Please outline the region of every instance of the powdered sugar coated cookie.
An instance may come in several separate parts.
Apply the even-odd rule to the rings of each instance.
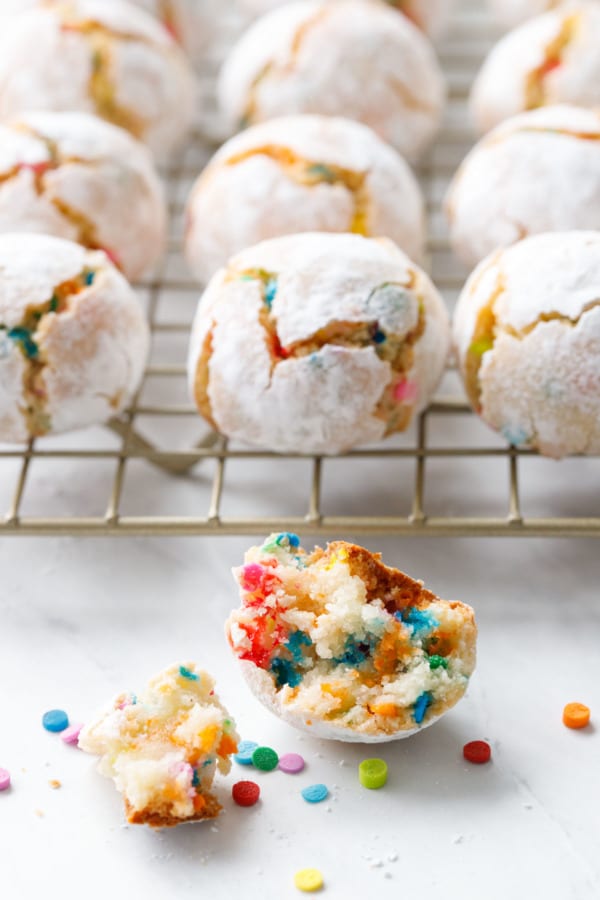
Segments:
[[[574,3],[532,19],[508,34],[494,47],[485,62],[474,84],[471,100],[473,118],[479,131],[485,133],[501,121],[513,115],[542,106],[564,103],[592,108],[600,106],[600,3]]]
[[[413,259],[421,259],[424,242],[424,206],[418,185],[409,167],[399,155],[365,126],[350,120],[317,116],[294,116],[261,123],[234,137],[217,153],[194,186],[188,205],[186,237],[186,253],[191,268],[204,282],[234,254],[263,240],[287,234],[315,231],[349,232],[389,237]]]
[[[568,105],[538,109],[507,120],[487,135],[468,155],[455,176],[446,199],[446,210],[450,222],[452,242],[457,253],[467,264],[475,264],[499,246],[507,246],[528,235],[554,231],[600,229],[600,113]]]
[[[448,346],[448,324],[445,306],[429,279],[392,242],[369,239],[357,235],[303,234],[270,240],[237,254],[211,281],[198,308],[190,344],[189,371],[191,390],[200,411],[217,429],[228,436],[280,452],[338,453],[406,428],[429,399],[443,372]]]
[[[454,336],[465,387],[475,409],[514,446],[536,448],[543,454],[557,458],[570,454],[600,452],[600,232],[567,232],[533,236],[487,258],[474,270],[460,298],[455,314]]]
[[[364,122],[411,160],[429,143],[438,127],[444,96],[443,78],[431,46],[423,36],[407,19],[382,5],[362,0],[341,0],[335,3],[309,1],[294,2],[275,10],[256,22],[233,49],[222,70],[219,86],[220,103],[231,129],[287,114],[306,113],[342,116]]]
[[[70,430],[105,421],[125,407],[140,383],[149,347],[149,330],[137,297],[124,278],[101,252],[91,252],[76,244],[49,235],[0,235],[0,441],[23,442],[32,437]]]
[[[123,130],[87,113],[29,113],[0,125],[0,232],[41,232],[75,241],[91,249],[104,249],[130,280],[138,278],[161,258],[166,242],[166,206],[162,188],[148,150]]]

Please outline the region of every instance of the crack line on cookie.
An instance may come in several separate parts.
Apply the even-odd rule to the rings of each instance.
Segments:
[[[562,65],[566,52],[577,36],[582,17],[580,13],[566,14],[560,23],[556,36],[542,49],[543,57],[542,63],[527,74],[525,80],[525,108],[529,110],[544,106],[548,101],[546,77]]]
[[[247,99],[244,111],[240,119],[240,128],[244,129],[260,119],[258,115],[258,91],[265,81],[273,76],[284,74],[294,69],[294,65],[304,42],[307,36],[312,29],[330,16],[333,10],[329,8],[321,8],[316,11],[314,15],[308,17],[298,28],[292,39],[289,58],[283,64],[271,58],[257,74],[249,86]]]
[[[285,175],[298,184],[309,187],[325,184],[344,187],[352,196],[354,209],[349,231],[366,236],[368,233],[368,226],[370,199],[367,182],[369,171],[360,172],[326,162],[310,160],[296,153],[291,148],[273,144],[249,149],[233,155],[226,160],[226,166],[236,166],[256,156],[264,156],[277,163]]]
[[[51,431],[51,420],[46,410],[47,396],[44,380],[44,372],[48,363],[39,342],[43,338],[39,331],[49,317],[69,311],[71,298],[83,291],[93,283],[96,274],[93,270],[86,268],[75,277],[57,285],[48,301],[27,307],[20,322],[10,328],[0,323],[0,335],[4,333],[21,353],[25,361],[23,376],[23,396],[24,406],[19,408],[24,420],[28,434],[32,437],[40,437]]]
[[[124,128],[139,139],[143,138],[147,123],[132,110],[118,102],[116,85],[113,76],[113,50],[115,42],[124,42],[141,43],[154,48],[155,43],[142,34],[137,34],[113,29],[103,23],[93,19],[79,19],[68,9],[61,11],[61,28],[65,31],[76,32],[87,40],[91,54],[88,92],[98,115]]]

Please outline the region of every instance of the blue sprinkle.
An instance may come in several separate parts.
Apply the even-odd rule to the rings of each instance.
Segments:
[[[63,731],[69,726],[69,719],[67,714],[64,710],[55,709],[47,712],[43,715],[42,722],[44,728],[48,731],[54,733],[58,733]]]
[[[518,447],[528,443],[529,438],[526,432],[518,426],[507,426],[502,427],[501,432],[506,441],[513,446]]]
[[[293,533],[285,532],[279,534],[276,539],[276,543],[281,546],[283,544],[287,543],[291,547],[296,548],[299,546],[300,542],[299,536]]]
[[[373,334],[373,339],[374,343],[379,344],[380,344],[386,341],[386,335],[383,331],[379,330],[378,330]]]
[[[417,724],[421,724],[430,705],[433,699],[431,692],[423,692],[416,700],[413,711],[413,718]]]
[[[369,635],[358,640],[355,635],[351,635],[346,639],[344,652],[341,657],[334,658],[333,662],[337,664],[343,664],[355,668],[357,668],[364,663],[370,657],[378,638],[374,635]]]
[[[301,682],[303,677],[301,673],[297,671],[292,662],[288,660],[280,658],[274,658],[271,663],[270,670],[275,676],[278,686],[281,687],[288,685],[292,688],[298,686]]]
[[[199,676],[183,665],[179,667],[179,672],[180,676],[186,679],[193,681],[198,681],[200,680]]]
[[[277,293],[278,288],[277,279],[275,278],[271,278],[265,283],[265,287],[264,302],[270,310]]]
[[[200,785],[200,781],[199,772],[197,768],[194,768],[193,771],[192,785],[193,787],[197,787]],[[205,765],[206,763],[202,764]]]
[[[312,646],[312,641],[309,635],[300,630],[296,630],[295,632],[291,633],[285,646],[290,652],[295,663],[300,665],[304,660],[304,655],[303,646],[308,647]]]
[[[413,606],[410,606],[395,614],[396,618],[408,626],[412,631],[412,637],[422,637],[430,633],[433,629],[439,625],[439,621],[429,612]]]
[[[314,784],[302,789],[301,794],[304,800],[309,803],[317,803],[321,802],[327,798],[329,794],[327,786],[323,784]]]
[[[39,354],[39,348],[32,338],[30,330],[24,327],[16,327],[9,330],[7,334],[8,338],[19,344],[26,356],[30,358],[36,358]]]
[[[86,271],[83,276],[84,280],[86,286],[89,286],[93,284],[95,277],[95,272],[91,271]]]
[[[240,742],[237,753],[233,757],[238,764],[247,766],[252,765],[252,755],[255,749],[259,746],[258,743],[251,741],[245,740]]]

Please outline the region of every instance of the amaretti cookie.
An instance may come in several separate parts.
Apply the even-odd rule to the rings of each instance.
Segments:
[[[97,0],[67,0],[33,9],[14,18],[5,28],[0,41],[0,114],[2,118],[13,117],[32,110],[75,111],[91,112],[129,131],[163,158],[183,141],[191,124],[194,108],[194,84],[191,69],[183,52],[163,27],[144,11],[124,2]]]
[[[189,359],[190,388],[201,413],[217,430],[230,437],[281,452],[335,454],[407,428],[416,413],[424,407],[442,375],[448,349],[449,329],[446,307],[428,277],[393,244],[357,235],[317,234],[293,235],[264,242],[237,255],[213,277],[200,303],[193,328]]]
[[[491,51],[474,83],[471,100],[472,114],[477,127],[482,134],[510,116],[542,106],[564,104],[593,108],[600,105],[600,4],[580,2],[571,4],[532,19],[505,36]]]
[[[204,282],[234,254],[263,240],[287,234],[315,231],[347,232],[389,237],[413,259],[420,259],[423,252],[425,227],[424,206],[419,187],[409,167],[399,155],[364,125],[345,119],[306,115],[272,120],[252,127],[232,139],[221,148],[195,184],[187,206],[186,253],[191,270]]]
[[[507,120],[489,133],[468,155],[455,176],[446,199],[446,211],[449,219],[452,243],[459,256],[468,264],[475,264],[498,247],[509,245],[528,235],[553,231],[600,229],[600,113],[568,105],[538,109]]]
[[[0,234],[0,442],[23,442],[33,437],[80,428],[105,421],[125,408],[141,381],[149,345],[149,330],[136,294],[103,252],[91,252],[76,244],[46,235]]]
[[[555,459],[570,454],[597,454],[600,450],[600,232],[573,232],[536,235],[506,249],[496,251],[475,269],[459,299],[454,322],[454,333],[460,367],[469,399],[482,418],[514,446],[535,449]]]
[[[26,114],[0,125],[0,232],[38,232],[51,234],[78,242],[91,249],[103,249],[128,278],[135,280],[155,265],[163,254],[166,242],[166,202],[148,150],[123,130],[86,113],[47,113]]]
[[[275,10],[257,21],[239,41],[224,64],[219,83],[219,95],[222,108],[232,130],[283,115],[302,113],[342,116],[364,122],[411,160],[430,142],[437,129],[444,98],[443,79],[433,50],[427,40],[407,19],[381,4],[360,0],[342,0],[332,3],[315,0],[299,0]]]
[[[462,698],[475,665],[477,632],[472,608],[462,603],[442,600],[400,571],[383,565],[380,555],[340,540],[306,554],[295,535],[285,533],[269,537],[262,547],[254,547],[246,553],[244,565],[233,572],[240,589],[242,607],[231,614],[226,625],[227,637],[251,690],[269,709],[289,723],[318,737],[350,741],[378,742],[406,737],[433,723]]]
[[[215,818],[222,808],[211,790],[216,771],[226,775],[231,767],[231,755],[236,752],[239,740],[233,720],[215,694],[213,678],[194,663],[172,666],[151,679],[147,687],[139,694],[127,692],[120,695],[91,722],[84,727],[79,736],[79,748],[100,757],[99,772],[112,779],[123,797],[128,821],[134,824],[146,824],[158,828],[174,826],[186,822]]]

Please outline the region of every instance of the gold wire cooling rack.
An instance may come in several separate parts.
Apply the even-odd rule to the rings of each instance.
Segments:
[[[261,534],[282,530],[342,535],[367,533],[432,536],[600,536],[600,504],[597,460],[583,459],[554,463],[502,444],[473,415],[451,370],[438,395],[407,435],[336,458],[285,456],[232,445],[218,435],[206,432],[187,396],[185,366],[187,339],[200,289],[187,275],[182,258],[183,208],[190,185],[216,146],[214,120],[210,114],[214,66],[203,77],[208,113],[204,124],[175,165],[165,173],[170,199],[171,227],[168,256],[159,273],[137,288],[147,307],[153,335],[153,350],[143,385],[126,414],[103,428],[61,438],[47,438],[19,448],[0,446],[0,535],[168,535]],[[480,1],[465,0],[440,51],[449,84],[449,101],[444,127],[434,148],[418,169],[429,212],[429,270],[450,307],[454,303],[466,274],[451,255],[441,213],[441,200],[449,179],[471,144],[466,102],[472,77],[495,37]]]

